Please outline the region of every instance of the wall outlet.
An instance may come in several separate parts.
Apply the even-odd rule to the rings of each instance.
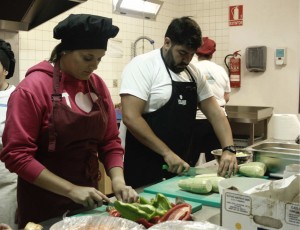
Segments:
[[[113,79],[113,88],[117,88],[118,86],[118,80],[117,79]]]

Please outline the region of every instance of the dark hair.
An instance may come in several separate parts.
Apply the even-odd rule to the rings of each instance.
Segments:
[[[49,60],[49,62],[54,63],[60,59],[61,57],[61,53],[62,55],[63,48],[61,43],[59,43],[59,44],[55,46],[51,53]]]
[[[10,43],[7,42],[2,39],[0,39],[0,61],[6,71],[8,71],[8,74],[6,75],[6,79],[8,79],[12,77],[14,73],[15,67],[15,59],[14,52],[12,51]]]
[[[202,35],[201,30],[199,26],[196,21],[195,21],[189,17],[185,16],[180,18],[173,19],[169,26],[168,27],[165,36],[170,38],[172,42],[178,45],[184,45],[191,48],[196,50],[197,48],[201,46],[202,42]]]

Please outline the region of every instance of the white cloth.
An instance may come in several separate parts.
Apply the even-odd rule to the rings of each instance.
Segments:
[[[17,229],[17,225],[15,223],[15,216],[17,205],[16,195],[17,179],[17,174],[9,172],[6,168],[3,162],[0,161],[0,223],[4,223],[9,225],[13,229]],[[0,91],[0,134],[1,138],[0,143],[0,152],[2,149],[2,134],[4,129],[6,117],[7,105],[8,100],[11,93],[15,90],[15,86],[11,85],[7,90]]]
[[[7,104],[10,94],[15,90],[15,86],[11,85],[7,90],[1,91],[0,92],[0,138],[1,136],[0,142],[1,147],[2,145],[2,136],[5,124],[6,118]]]
[[[230,93],[231,91],[229,78],[227,73],[223,67],[213,62],[208,60],[204,60],[198,61],[196,56],[192,59],[192,63],[200,70],[201,74],[205,77],[211,88],[218,103],[222,108],[225,114],[226,115],[227,115],[224,107],[226,104],[226,102],[224,98],[224,93]],[[198,110],[196,115],[196,119],[206,119],[205,115],[203,114],[201,110]]]
[[[137,97],[147,102],[143,113],[147,113],[155,111],[165,105],[171,97],[172,87],[172,83],[161,56],[160,49],[156,49],[147,53],[137,56],[124,68],[121,79],[121,83],[120,94],[129,94]],[[198,69],[194,65],[190,63],[188,69],[192,76],[195,78],[197,84],[198,102],[213,96],[213,94],[207,82]],[[170,70],[171,75],[173,80],[176,81],[186,82],[190,81],[190,76],[185,70],[178,75]],[[120,137],[122,141],[122,146],[126,135],[124,134],[127,130],[122,121],[120,127]]]

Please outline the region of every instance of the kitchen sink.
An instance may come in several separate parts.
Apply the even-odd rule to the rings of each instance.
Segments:
[[[252,152],[253,156],[253,161],[262,162],[266,164],[267,168],[267,172],[271,176],[283,178],[283,172],[285,169],[286,165],[293,164],[300,164],[300,145],[295,143],[285,142],[278,142],[266,140],[267,141],[260,142],[245,148],[248,151]]]

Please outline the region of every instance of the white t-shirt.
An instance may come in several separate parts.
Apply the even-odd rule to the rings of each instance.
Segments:
[[[208,60],[204,60],[198,61],[196,56],[192,59],[192,63],[198,68],[209,84],[219,105],[223,107],[227,104],[224,98],[224,93],[230,93],[231,91],[229,78],[227,74],[227,73],[223,67],[213,62]],[[197,113],[196,118],[199,119],[206,119],[205,115],[200,111],[202,110],[198,110]],[[221,108],[224,110],[224,111],[226,115],[225,108]]]
[[[170,100],[172,89],[172,82],[166,68],[161,56],[160,49],[157,49],[135,57],[124,69],[122,74],[120,94],[129,94],[137,97],[147,102],[143,113],[147,113],[155,111],[165,105]],[[197,86],[198,102],[213,96],[213,94],[205,78],[201,74],[199,70],[192,64],[190,63],[188,67],[189,71],[196,81]],[[178,74],[175,73],[170,70],[171,76],[174,81],[189,82],[190,80],[190,75],[186,70]],[[121,121],[120,128],[120,136],[123,143],[125,136],[126,129]]]
[[[5,124],[6,119],[7,105],[10,94],[15,90],[15,86],[11,85],[7,90],[1,91],[0,92],[0,138],[0,145],[2,148],[2,136]]]

